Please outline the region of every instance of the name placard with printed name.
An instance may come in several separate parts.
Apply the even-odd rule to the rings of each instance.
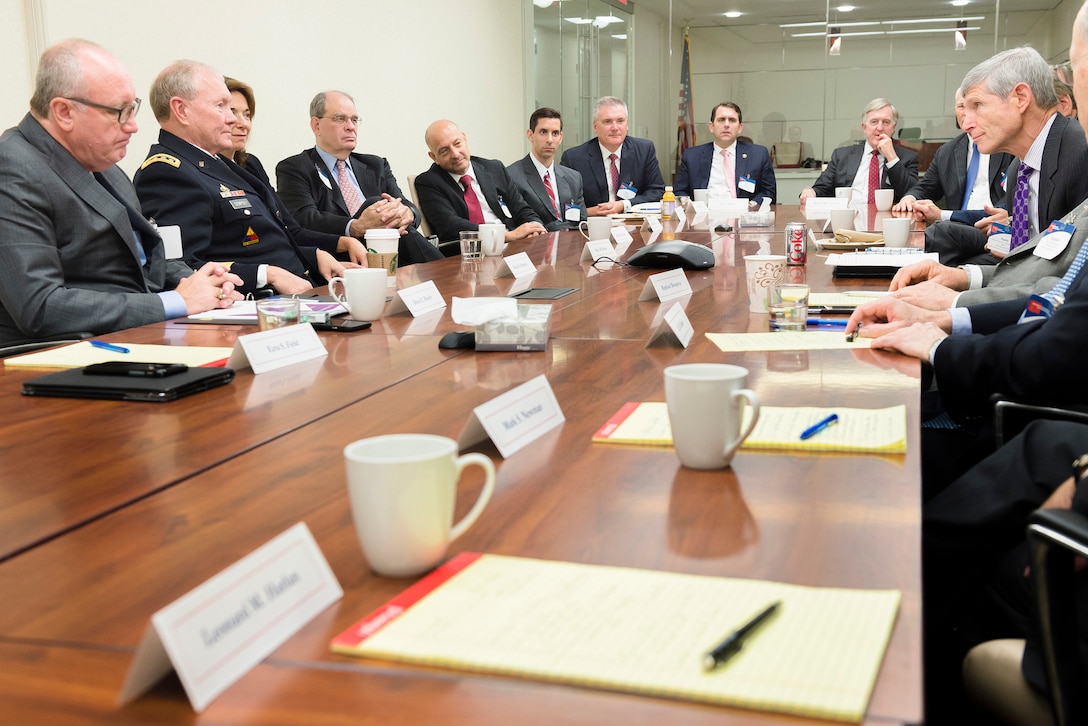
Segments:
[[[255,374],[260,374],[305,361],[327,356],[327,350],[309,322],[239,336],[226,366],[236,370],[251,368]]]
[[[490,438],[504,458],[508,457],[564,422],[565,417],[545,376],[541,375],[475,408],[458,439],[459,447],[463,449]]]
[[[388,315],[400,314],[407,311],[414,317],[445,308],[447,304],[433,281],[429,281],[398,290],[387,312]]]
[[[616,259],[616,251],[610,241],[606,240],[593,240],[586,242],[581,256],[579,261],[588,261],[592,262],[599,259]]]
[[[684,272],[681,267],[676,269],[652,275],[648,278],[638,299],[640,301],[658,300],[664,302],[692,294],[692,290]]]
[[[646,348],[660,345],[671,346],[687,347],[693,335],[693,327],[685,313],[683,301],[679,301],[667,307],[663,315],[655,316],[655,323]]]
[[[611,233],[612,239],[614,239],[618,248],[623,249],[630,245],[633,240],[633,237],[626,227],[621,225],[622,226],[613,226]]]
[[[344,595],[335,576],[305,523],[300,522],[166,607],[155,613],[136,651],[119,699],[122,705],[142,695],[172,669],[176,671],[194,710],[198,712],[332,603]]]
[[[646,216],[640,231],[649,231],[655,235],[661,232],[663,228],[661,220],[658,216]]]
[[[497,278],[511,276],[518,278],[536,273],[537,269],[526,252],[522,252],[504,258],[494,276]]]

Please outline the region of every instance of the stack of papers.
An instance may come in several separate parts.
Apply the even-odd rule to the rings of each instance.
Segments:
[[[3,362],[6,367],[29,367],[77,368],[93,364],[114,361],[129,361],[147,363],[177,363],[194,367],[223,365],[233,352],[231,347],[183,346],[119,343],[113,344],[128,349],[128,353],[116,352],[92,346],[88,341],[53,348],[17,357],[7,358]]]
[[[899,592],[814,588],[775,583],[466,553],[458,556],[334,639],[331,650],[339,653],[574,684],[584,686],[854,722],[862,721],[901,601]],[[711,672],[701,668],[704,655],[752,616],[777,600],[782,602],[774,616],[746,641],[741,651]]]

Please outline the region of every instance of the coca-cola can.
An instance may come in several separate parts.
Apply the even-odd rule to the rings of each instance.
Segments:
[[[785,252],[788,265],[805,265],[807,261],[807,249],[805,237],[806,227],[804,223],[788,223],[785,227]]]

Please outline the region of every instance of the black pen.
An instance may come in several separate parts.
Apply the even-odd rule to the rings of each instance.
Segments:
[[[860,332],[862,324],[859,322],[856,328],[851,332],[846,334],[846,342],[853,342]]]
[[[781,601],[776,601],[770,605],[742,626],[728,635],[722,642],[704,656],[703,661],[703,669],[710,672],[741,650],[745,641],[759,626],[773,615],[781,605]]]

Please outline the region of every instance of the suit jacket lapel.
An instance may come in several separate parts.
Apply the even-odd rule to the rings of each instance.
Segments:
[[[365,165],[353,155],[349,155],[349,160],[364,199],[370,197],[380,195],[380,189],[378,175],[369,167]]]
[[[1054,177],[1059,171],[1061,143],[1065,128],[1069,121],[1063,116],[1057,114],[1051,127],[1050,132],[1045,142],[1041,164],[1042,168],[1050,171],[1044,175],[1040,169],[1039,178],[1039,191],[1037,211],[1040,227],[1045,228],[1053,218],[1050,212],[1050,202],[1055,188]]]
[[[950,181],[949,188],[946,192],[945,206],[951,209],[953,204],[958,208],[962,208],[963,197],[970,192],[966,188],[967,165],[969,161],[968,151],[970,147],[970,142],[966,134],[962,134],[952,142],[953,144],[950,162],[951,168],[942,172],[947,174]],[[947,199],[949,190],[955,195],[953,199]]]
[[[321,179],[321,174],[329,179],[330,186],[326,188],[331,201],[344,216],[350,216],[344,199],[340,189],[338,180],[335,175],[331,175],[324,161],[318,153],[315,147],[308,151],[308,156],[313,166],[313,173],[318,174],[318,183],[324,187],[324,183]]]
[[[554,164],[553,168],[556,174],[557,192],[559,199],[559,215],[557,219],[561,220],[565,219],[565,205],[573,201],[574,197],[574,192],[571,185],[569,173],[558,164]]]
[[[605,178],[604,169],[604,161],[599,143],[595,138],[589,142],[588,156],[590,169],[594,183],[596,184],[600,197],[606,201],[610,200],[608,180]],[[622,184],[622,158],[621,160],[621,182]]]
[[[552,216],[557,218],[554,212],[553,203],[550,199],[542,180],[532,160],[527,156],[522,159],[521,164],[529,186],[538,199],[543,208],[549,212]],[[556,187],[561,199],[563,194],[561,186],[558,186],[560,182],[559,173],[559,165],[555,163],[554,167],[556,179],[554,180]]]
[[[473,168],[476,174],[476,180],[479,185],[488,205],[496,215],[501,222],[505,223],[507,218],[503,212],[498,200],[499,193],[495,182],[489,170],[481,163],[474,163]]]

